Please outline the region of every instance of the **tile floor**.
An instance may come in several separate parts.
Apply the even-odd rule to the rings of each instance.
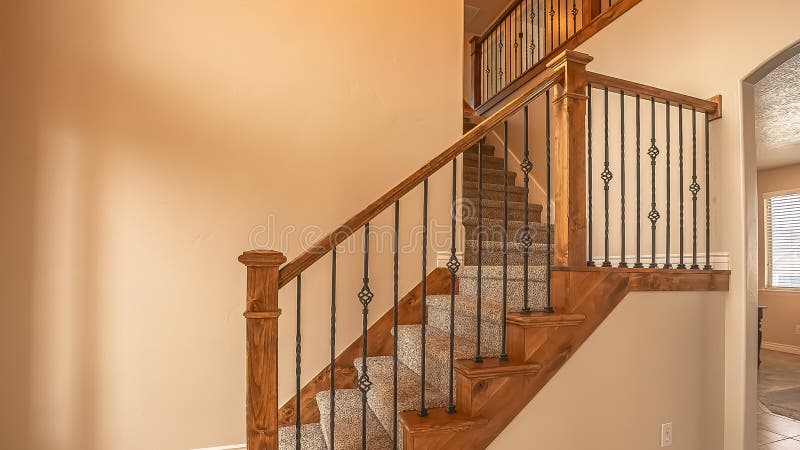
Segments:
[[[758,415],[758,450],[800,450],[800,421],[795,420],[771,413],[767,408],[762,405]],[[762,369],[759,375],[759,393],[800,385],[800,356],[783,353],[762,350]]]

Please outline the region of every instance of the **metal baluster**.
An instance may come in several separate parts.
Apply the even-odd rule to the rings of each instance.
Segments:
[[[394,207],[394,225],[393,248],[393,328],[393,417],[392,425],[393,448],[397,450],[398,440],[398,427],[397,423],[398,417],[398,346],[399,324],[399,225],[400,201],[396,199]]]
[[[541,32],[542,34],[541,25],[541,13],[540,15],[541,9],[540,0],[537,0],[537,10],[536,8],[537,16],[537,28],[536,26],[537,34],[537,62],[541,60]],[[545,44],[546,47],[546,41]]]
[[[684,154],[683,121],[683,107],[681,103],[678,106],[679,118],[679,175],[679,239],[680,243],[679,247],[679,262],[676,268],[679,269],[686,269],[686,266],[684,258]]]
[[[477,286],[477,303],[476,307],[477,317],[477,324],[476,341],[477,339],[476,354],[474,360],[479,363],[484,361],[481,355],[482,300],[482,257],[483,235],[483,194],[482,190],[483,186],[483,151],[482,153],[483,140],[480,140],[478,147],[478,239],[477,243],[478,247]]]
[[[456,217],[457,195],[457,159],[453,159],[452,178],[451,231],[451,254],[447,266],[451,273],[450,294],[450,323],[449,362],[449,379],[448,402],[447,413],[452,414],[456,412],[454,394],[454,343],[455,335],[454,331],[455,323],[455,298],[456,274],[460,267],[460,263],[456,254]],[[479,154],[479,158],[483,157]]]
[[[592,117],[592,85],[589,83],[587,87],[587,95],[588,99],[587,110],[587,119],[588,123],[587,130],[587,144],[588,162],[587,173],[588,179],[587,183],[588,189],[588,251],[587,266],[594,267],[595,263],[593,260],[593,196],[593,175],[592,140],[592,128],[593,124]]]
[[[655,131],[656,127],[655,114],[655,99],[651,96],[651,146],[648,151],[651,161],[651,209],[648,215],[651,225],[651,240],[652,244],[651,261],[649,268],[657,268],[656,259],[656,224],[660,216],[656,208],[656,159],[660,152],[656,145],[656,136]]]
[[[426,360],[427,320],[428,316],[427,303],[427,239],[428,217],[428,179],[426,178],[423,183],[423,221],[422,230],[423,234],[422,249],[422,279],[421,283],[422,309],[421,334],[421,387],[420,408],[418,412],[419,416],[423,417],[428,415],[426,404]]]
[[[361,401],[362,413],[361,417],[362,445],[362,450],[366,450],[367,442],[367,394],[372,384],[369,377],[367,364],[368,342],[368,307],[374,296],[369,287],[369,221],[364,226],[364,252],[363,285],[357,296],[362,306],[362,373],[358,380],[358,388],[361,393]]]
[[[609,157],[610,153],[609,142],[609,91],[608,86],[604,86],[604,169],[601,174],[601,178],[604,183],[604,261],[601,267],[613,267],[610,261],[609,230],[609,182],[613,179],[613,175],[609,168]]]
[[[562,31],[561,20],[561,6],[562,0],[558,0],[558,4],[557,15],[558,19],[557,20],[559,34],[558,39],[559,44],[561,44],[562,40],[562,36],[561,29]]]
[[[498,86],[498,90],[502,90],[505,86],[504,81],[504,67],[505,63],[504,50],[504,30],[505,22],[501,22],[499,26],[498,57],[498,75],[499,79]]]
[[[636,120],[635,124],[636,136],[636,219],[637,228],[636,226],[636,261],[633,267],[636,268],[644,268],[643,264],[641,260],[641,132],[640,115],[641,99],[639,93],[636,96]]]
[[[506,328],[507,306],[508,254],[508,161],[508,121],[504,121],[504,207],[503,230],[503,267],[502,302],[501,343],[501,353],[499,359],[503,361],[509,360],[506,350]]]
[[[331,396],[329,425],[330,431],[330,448],[335,448],[335,371],[335,365],[336,351],[335,347],[336,337],[336,247],[331,250],[332,261],[331,278],[331,313],[330,336],[331,345],[330,348],[330,364],[329,368],[330,376],[330,398]]]
[[[670,117],[671,115],[670,102],[666,100],[666,105],[665,109],[666,113],[666,238],[665,263],[663,268],[668,269],[672,268],[670,257],[671,249],[671,165],[671,138]]]
[[[577,16],[579,12],[578,8],[577,7],[576,0],[573,0],[573,6],[571,11],[573,16],[573,36],[575,35],[578,29],[577,28]]]
[[[546,181],[546,218],[545,227],[547,239],[546,243],[547,247],[546,255],[547,259],[545,264],[546,270],[546,289],[545,304],[543,309],[543,313],[550,314],[554,313],[551,303],[551,283],[550,279],[551,271],[552,254],[551,241],[551,116],[551,111],[550,90],[548,89],[545,94],[546,128],[546,168],[547,172]]]
[[[620,90],[620,95],[620,150],[620,161],[621,165],[620,170],[621,212],[621,258],[618,266],[622,268],[627,268],[626,257],[626,224],[625,193],[626,191],[625,180],[625,96],[624,91]]]
[[[703,270],[712,270],[710,251],[710,147],[709,124],[709,113],[705,111],[705,175],[706,189],[705,193],[706,199],[706,263]]]
[[[296,278],[296,365],[296,380],[295,411],[296,415],[295,422],[295,446],[297,450],[301,449],[301,417],[300,413],[301,405],[301,345],[301,276],[299,273]]]
[[[524,217],[522,242],[523,246],[523,314],[530,314],[531,310],[529,303],[529,254],[532,241],[530,232],[529,217],[529,174],[533,167],[529,155],[529,108],[526,104],[523,115],[524,128],[523,135],[524,140],[523,147],[524,157],[520,167],[524,175],[523,181],[524,185]]]
[[[697,196],[701,188],[697,181],[697,164],[696,153],[697,149],[696,134],[696,108],[692,107],[692,164],[692,182],[689,189],[692,194],[693,214],[693,243],[692,264],[690,269],[699,269],[699,265],[697,263]]]
[[[517,75],[519,76],[523,71],[523,64],[524,58],[522,57],[523,51],[527,58],[527,52],[523,50],[525,47],[523,38],[524,38],[523,28],[524,18],[523,14],[522,3],[520,3],[517,13],[518,17],[517,30],[517,40],[515,43],[515,48],[518,62],[518,71]],[[519,42],[519,45],[516,43]]]

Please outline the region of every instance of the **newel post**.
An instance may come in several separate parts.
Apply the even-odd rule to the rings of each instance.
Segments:
[[[278,306],[278,292],[279,266],[287,260],[281,252],[255,250],[244,253],[237,259],[247,267],[247,292],[245,316],[246,320],[247,352],[247,395],[246,400],[247,446],[248,450],[278,450],[278,405],[277,400],[278,370],[278,318],[281,312]]]
[[[556,85],[553,103],[554,118],[554,141],[555,178],[554,266],[586,266],[586,194],[586,116],[587,100],[586,89],[587,83],[586,66],[593,58],[586,54],[566,50],[547,64],[552,71],[563,71],[564,75],[562,83]]]

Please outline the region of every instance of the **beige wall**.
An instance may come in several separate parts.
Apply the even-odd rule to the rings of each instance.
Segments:
[[[674,450],[722,450],[722,418],[719,411],[723,398],[723,356],[724,294],[682,293],[635,294],[627,296],[580,349],[490,446],[490,450],[534,448],[524,442],[535,442],[535,448],[559,450],[591,449],[646,450],[660,448],[660,425],[667,422],[673,422]]]
[[[87,0],[68,2],[42,0],[3,3],[0,8],[2,59],[0,198],[2,202],[0,348],[2,352],[0,448],[67,450],[184,449],[244,442],[244,269],[235,258],[251,245],[251,233],[259,225],[280,229],[290,225],[315,225],[329,231],[452,142],[461,132],[462,5],[455,1],[412,1],[390,10],[360,1],[329,2],[251,1],[224,2]],[[328,358],[328,258],[304,277],[304,381],[313,376]],[[359,253],[340,258],[339,346],[350,343],[361,327],[356,293],[361,280]],[[282,400],[290,395],[294,356],[294,293],[291,285],[281,295]],[[384,312],[391,301],[390,255],[371,259],[375,312]],[[448,175],[431,179],[431,216],[447,212],[450,185]],[[403,255],[402,292],[419,280],[419,251]],[[403,226],[419,222],[421,191],[403,201]],[[285,249],[290,257],[300,253],[297,231],[284,242],[270,244],[257,234],[258,243]],[[384,213],[375,223],[389,223],[391,216]]]
[[[686,370],[712,374],[724,369],[724,376],[707,382],[705,389],[725,388],[724,398],[718,398],[704,410],[702,421],[712,426],[702,429],[705,436],[689,441],[689,448],[705,449],[698,442],[723,442],[718,448],[729,450],[750,450],[755,443],[755,323],[757,296],[756,259],[750,257],[752,247],[744,240],[758,213],[749,206],[757,194],[754,185],[747,184],[755,174],[753,147],[742,131],[742,80],[773,55],[800,38],[794,23],[786,18],[800,13],[800,3],[788,0],[773,1],[768,8],[755,8],[744,0],[725,1],[715,0],[702,1],[678,0],[664,2],[645,0],[579,48],[596,59],[588,66],[591,70],[704,98],[721,93],[724,99],[724,118],[711,126],[712,153],[711,166],[711,251],[729,252],[732,271],[730,292],[725,296],[724,310],[716,311],[724,316],[723,345],[717,349],[725,357],[692,364],[687,361],[669,369],[678,378]],[[616,390],[614,405],[639,404],[643,395],[649,407],[658,410],[658,406],[675,398],[687,400],[678,409],[692,418],[694,404],[675,389],[643,390],[643,385],[635,380]],[[658,446],[658,421],[644,409],[613,436],[605,435],[592,443],[591,448],[619,448],[619,435],[632,428],[651,430],[651,439],[646,446],[630,448],[654,448]],[[548,388],[563,402],[575,402],[588,410],[584,417],[606,417],[609,409],[608,405],[585,402],[574,394],[575,384],[556,378]],[[572,436],[585,425],[591,427],[588,420],[577,423],[571,416],[565,415],[549,421],[548,432],[555,436]],[[706,318],[687,316],[684,326],[664,331],[677,340],[686,329],[707,325]],[[502,437],[503,443],[525,445],[531,435],[517,427]],[[565,439],[548,448],[571,449]],[[616,350],[608,347],[606,356],[616,355]],[[775,19],[774,10],[782,11],[781,19]],[[639,366],[633,365],[621,370],[639,370]],[[541,417],[526,410],[525,417]],[[649,388],[649,379],[640,379]]]
[[[767,307],[763,324],[764,341],[768,342],[800,347],[800,336],[796,332],[796,326],[800,324],[800,291],[765,290],[764,229],[764,204],[762,194],[800,188],[800,165],[758,171],[759,222],[759,304]]]

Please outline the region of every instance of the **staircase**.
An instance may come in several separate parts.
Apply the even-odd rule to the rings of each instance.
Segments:
[[[251,450],[298,449],[484,449],[536,395],[631,291],[727,291],[729,271],[712,270],[708,248],[709,222],[705,220],[706,264],[699,268],[697,213],[691,215],[691,269],[684,269],[684,242],[681,238],[679,266],[656,263],[655,257],[643,268],[641,220],[629,221],[623,213],[618,222],[637,230],[637,253],[629,265],[624,260],[614,267],[609,260],[609,184],[615,179],[608,166],[612,143],[593,144],[605,149],[604,161],[593,165],[592,91],[602,90],[607,106],[610,93],[619,101],[649,99],[649,111],[655,118],[656,104],[679,106],[681,130],[692,136],[693,184],[682,184],[696,213],[701,181],[705,184],[706,211],[710,210],[707,162],[705,180],[697,176],[697,114],[703,114],[707,122],[721,116],[721,99],[705,100],[586,71],[590,56],[567,51],[548,64],[548,70],[526,91],[486,119],[468,119],[465,136],[287,264],[281,252],[260,249],[246,252],[238,259],[247,266],[248,446]],[[294,284],[299,318],[302,293],[301,278],[308,267],[330,254],[331,282],[331,349],[335,347],[337,316],[335,294],[337,247],[363,227],[364,231],[363,288],[356,294],[362,305],[362,335],[332,359],[304,388],[300,384],[301,336],[298,318],[296,342],[296,395],[281,408],[277,407],[278,289]],[[395,297],[393,307],[376,320],[370,314],[369,221],[394,206],[394,237],[400,233],[399,200],[418,186],[423,188],[423,229],[427,231],[428,185],[430,176],[452,166],[451,246],[448,264],[432,270],[427,266],[428,238],[423,230],[421,283],[402,298],[398,290],[397,241],[393,244]],[[530,119],[542,121],[546,139],[529,147],[546,151],[545,162],[554,182],[538,180],[548,186],[545,207],[528,201],[529,172],[511,172],[507,152],[486,143],[487,135],[520,112],[528,120],[528,104],[544,100],[545,115]],[[596,267],[592,256],[594,216],[603,217],[604,261]],[[659,142],[654,136],[646,154],[635,156],[649,159],[653,179],[671,166],[658,166]],[[652,255],[656,255],[656,229],[660,215],[653,181],[651,211],[647,214],[652,231]],[[593,203],[593,175],[603,180],[604,208]],[[681,212],[680,233],[684,233],[684,197],[679,204],[662,203],[668,225],[671,207]],[[456,256],[458,219],[465,230],[463,262]],[[643,204],[641,180],[636,176],[636,203]],[[690,128],[684,127],[682,119],[687,110],[693,115]],[[705,161],[709,161],[709,140],[706,132]],[[327,314],[324,308],[314,308],[314,314]],[[462,197],[457,199],[457,185],[462,185]],[[617,125],[627,126],[625,115]],[[530,141],[526,125],[524,142]],[[669,256],[670,240],[664,244]]]

